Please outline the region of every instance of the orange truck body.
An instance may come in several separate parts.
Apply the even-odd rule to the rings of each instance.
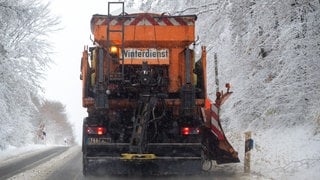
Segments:
[[[219,163],[239,162],[237,153],[228,142],[225,137],[218,118],[214,128],[211,110],[213,105],[207,97],[206,58],[206,48],[202,47],[201,57],[199,61],[195,61],[195,52],[190,48],[195,42],[195,24],[197,17],[193,15],[172,16],[163,14],[145,13],[127,14],[123,13],[118,16],[93,14],[91,21],[91,31],[93,35],[93,47],[85,47],[81,61],[81,74],[83,99],[82,104],[88,110],[88,117],[84,118],[83,131],[83,141],[84,173],[87,172],[89,161],[98,158],[125,160],[129,161],[142,160],[202,160],[201,152],[206,151],[206,160],[215,160]],[[228,92],[225,97],[232,94]],[[220,97],[219,102],[223,101]]]
[[[168,66],[168,74],[170,74],[168,91],[172,93],[177,93],[186,82],[186,73],[185,58],[184,49],[195,42],[195,22],[197,17],[195,15],[183,16],[171,16],[169,17],[164,15],[145,13],[138,14],[130,14],[130,16],[122,19],[117,16],[111,18],[106,15],[93,15],[91,22],[91,31],[94,36],[94,42],[103,46],[107,43],[107,29],[109,25],[110,31],[121,31],[122,23],[124,24],[124,28],[125,34],[123,40],[120,32],[110,33],[109,42],[110,43],[119,48],[123,44],[127,53],[131,49],[137,50],[138,52],[130,52],[135,53],[135,57],[124,57],[124,64],[128,65],[130,64],[134,65],[141,64],[145,59],[138,57],[141,54],[146,52],[145,50],[151,49],[158,52],[152,52],[154,53],[158,53],[162,50],[164,57],[158,58],[148,58],[148,64]],[[196,58],[192,57],[189,69],[191,78],[191,83],[194,84],[196,80],[193,71]],[[93,99],[84,95],[83,104],[84,107],[93,106]],[[206,53],[204,48],[202,55],[203,59],[202,63],[203,69],[206,69]],[[88,52],[86,49],[83,53],[83,60],[86,61],[88,57]],[[119,64],[110,64],[110,69],[116,69],[122,62],[117,63]],[[197,99],[197,105],[204,105],[204,99]],[[204,93],[206,96],[206,87],[204,87]],[[83,68],[84,72],[88,68]],[[87,64],[85,61],[83,64]],[[171,100],[170,103],[174,103]],[[106,72],[107,67],[105,67]]]
[[[133,14],[128,18],[121,20],[116,17],[112,18],[108,18],[108,16],[98,15],[94,15],[91,21],[91,30],[94,36],[94,41],[101,45],[106,44],[107,34],[107,25],[109,24],[110,31],[116,31],[121,29],[121,23],[125,23],[125,35],[123,41],[120,33],[111,33],[109,39],[111,43],[119,47],[122,43],[127,50],[131,48],[144,50],[151,48],[160,50],[164,48],[168,51],[165,58],[159,59],[156,58],[147,60],[149,64],[162,65],[169,65],[170,82],[169,91],[172,92],[178,91],[185,82],[185,72],[184,59],[185,59],[183,53],[184,49],[194,42],[195,24],[196,16],[193,15],[189,16],[168,17],[157,14],[142,13],[140,14]],[[124,64],[141,64],[144,59],[137,57],[136,59],[128,57],[124,59]],[[194,64],[194,58],[192,58],[192,64]],[[195,67],[190,66],[190,70]]]

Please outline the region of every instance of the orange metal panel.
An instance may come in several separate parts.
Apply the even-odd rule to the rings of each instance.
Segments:
[[[125,31],[124,29],[125,34],[124,36],[125,46],[129,46],[133,44],[138,45],[145,47],[151,47],[164,46],[168,47],[177,46],[186,46],[190,44],[194,41],[194,26],[125,26]],[[102,43],[106,41],[107,37],[106,32],[106,26],[96,26],[94,33],[95,41]],[[121,33],[110,33],[110,40],[117,44],[121,44]],[[117,29],[119,28],[112,28],[110,29]]]
[[[87,107],[88,106],[85,100],[86,96],[87,98],[86,89],[87,87],[86,86],[87,80],[88,82],[87,76],[88,70],[87,72],[88,68],[88,53],[87,48],[85,48],[82,55],[81,64],[81,71],[82,87],[82,95],[83,101],[82,105],[83,107]]]
[[[168,89],[169,92],[178,92],[181,86],[181,78],[179,69],[180,69],[179,55],[183,50],[183,48],[172,48],[170,54],[170,59],[169,74],[170,76],[169,81],[170,81]]]
[[[151,65],[167,65],[169,64],[169,60],[147,60],[148,64]],[[130,59],[128,60],[124,60],[124,64],[141,64],[145,61],[146,61],[145,59],[135,60]],[[118,62],[121,64],[122,62],[123,61]]]

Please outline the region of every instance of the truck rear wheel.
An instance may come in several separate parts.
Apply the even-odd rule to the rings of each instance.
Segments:
[[[201,151],[201,162],[202,170],[206,172],[210,171],[212,167],[212,161],[211,161],[206,153],[206,151],[202,150]]]

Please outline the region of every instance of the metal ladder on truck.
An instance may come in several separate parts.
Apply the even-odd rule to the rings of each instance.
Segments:
[[[107,82],[109,85],[110,80],[119,80],[123,81],[124,79],[124,52],[123,54],[124,48],[124,18],[125,14],[124,7],[124,2],[108,2],[108,7],[107,28],[106,32],[107,36],[107,42],[106,46],[108,50],[109,50],[113,47],[115,46],[115,47],[119,48],[119,57],[113,57],[111,56],[109,51],[107,53],[107,65],[108,63],[107,75],[108,79]],[[110,68],[110,64],[114,62],[122,63],[118,72],[111,72]],[[121,40],[120,44],[116,44],[111,42],[110,38],[113,34],[120,34]],[[121,11],[120,15],[116,15],[116,16],[111,15],[111,6],[117,6],[117,7],[121,6]],[[120,28],[116,29],[109,28],[111,24],[110,24],[112,20],[116,20],[115,19],[119,22],[121,22],[120,24]]]

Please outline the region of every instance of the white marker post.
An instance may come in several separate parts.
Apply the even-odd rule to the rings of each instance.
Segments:
[[[253,139],[251,139],[251,132],[249,131],[250,132],[245,132],[245,149],[244,166],[244,173],[250,173],[250,169],[251,157],[251,153],[250,151],[253,147]]]

